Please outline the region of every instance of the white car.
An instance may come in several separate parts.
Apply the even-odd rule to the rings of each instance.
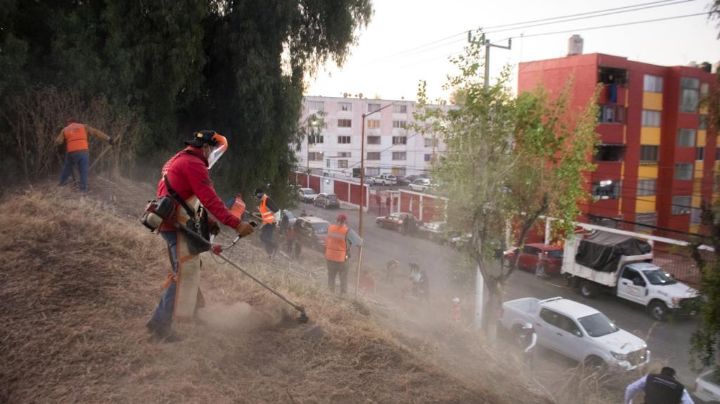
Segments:
[[[313,202],[316,197],[317,197],[318,193],[316,192],[311,188],[300,188],[298,191],[298,195],[299,199],[303,202]]]
[[[409,189],[414,191],[421,192],[425,192],[430,188],[431,184],[430,179],[424,178],[418,178],[413,181],[413,182],[409,184]]]
[[[396,185],[397,183],[397,178],[395,175],[389,174],[381,174],[375,177],[371,177],[367,182],[370,184],[377,185]]]
[[[503,302],[503,314],[500,321],[503,328],[516,334],[525,323],[531,323],[537,333],[537,344],[567,357],[590,366],[625,371],[634,370],[647,364],[650,360],[650,353],[644,340],[615,326],[604,314],[589,306],[562,297],[558,297],[542,300],[529,297]]]
[[[709,370],[702,373],[695,381],[695,385],[694,396],[706,403],[720,403],[720,370]]]

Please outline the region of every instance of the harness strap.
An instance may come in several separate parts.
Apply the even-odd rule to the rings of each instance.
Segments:
[[[169,182],[167,175],[162,175],[167,189],[170,196],[174,199],[183,207],[190,218],[195,218],[196,212],[192,210],[186,202],[179,195],[172,187]]]

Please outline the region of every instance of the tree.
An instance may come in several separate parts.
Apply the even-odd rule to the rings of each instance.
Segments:
[[[434,175],[449,198],[447,217],[450,226],[464,232],[469,230],[473,236],[466,251],[475,263],[484,280],[489,297],[483,317],[485,324],[494,324],[500,304],[502,285],[511,276],[514,266],[505,268],[498,264],[498,255],[503,252],[505,235],[511,223],[520,223],[520,244],[527,232],[542,214],[566,219],[557,223],[567,229],[580,213],[577,204],[586,197],[585,176],[593,167],[589,159],[596,141],[596,112],[595,99],[590,99],[587,108],[576,112],[566,106],[567,90],[554,100],[541,90],[514,97],[509,90],[509,69],[505,69],[495,84],[484,88],[481,70],[482,35],[468,44],[464,54],[452,60],[460,72],[450,77],[446,87],[453,91],[457,105],[447,108],[428,107],[423,83],[418,94],[421,112],[416,120],[432,123],[424,129],[439,134],[447,144],[447,153],[434,168]]]

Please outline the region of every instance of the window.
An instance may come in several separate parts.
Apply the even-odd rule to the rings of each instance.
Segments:
[[[704,147],[696,147],[696,155],[695,159],[696,161],[700,161],[704,160]]]
[[[660,111],[648,110],[642,110],[642,126],[649,127],[660,127],[661,121],[661,115]]]
[[[622,160],[624,155],[625,145],[607,144],[597,146],[596,151],[595,157],[596,161],[611,161],[616,162]]]
[[[625,123],[625,107],[617,105],[602,105],[599,109],[599,116],[598,120],[602,123]]]
[[[338,136],[337,139],[337,143],[340,144],[350,144],[351,142],[351,136]]]
[[[650,229],[650,228],[646,226],[656,226],[657,220],[657,213],[653,212],[649,213],[637,213],[635,221],[636,222],[635,229],[637,231],[646,231]]]
[[[644,180],[638,180],[637,193],[638,196],[648,196],[656,194],[656,187],[657,179],[644,179]]]
[[[699,119],[698,128],[700,130],[706,130],[707,128],[707,115],[699,115]]]
[[[349,119],[338,119],[337,124],[338,127],[349,128],[352,126],[352,121]]]
[[[403,120],[394,120],[393,123],[393,128],[406,128],[407,126],[407,122]]]
[[[624,85],[627,81],[627,71],[623,69],[606,67],[599,68],[598,81],[604,84],[611,84]]]
[[[367,160],[380,160],[381,152],[367,152],[366,159]]]
[[[380,110],[381,107],[380,104],[375,103],[372,103],[368,104],[368,112],[371,113]]]
[[[709,94],[709,84],[707,83],[702,83],[700,86],[700,97],[703,99],[707,98],[707,97]]]
[[[658,160],[659,146],[653,145],[640,145],[640,159],[641,163],[656,163]]]
[[[424,154],[424,161],[427,162],[432,161],[432,154]]]
[[[338,160],[338,168],[348,168],[348,160]]]
[[[693,176],[693,163],[679,163],[675,165],[675,174],[674,178],[678,180],[692,180]]]
[[[351,157],[351,152],[338,152],[338,156],[336,157],[347,158]]]
[[[406,152],[393,152],[392,155],[392,160],[406,160]]]
[[[658,76],[648,75],[644,75],[644,91],[648,92],[663,93],[663,78]]]
[[[394,105],[393,108],[393,112],[396,113],[407,113],[407,105],[402,105]]]
[[[683,77],[680,82],[681,89],[680,100],[680,111],[691,113],[697,112],[699,99],[699,88],[700,86],[699,79]]]
[[[429,147],[437,147],[438,145],[438,140],[435,138],[424,138],[424,147],[428,148]]]
[[[548,309],[542,308],[540,312],[540,317],[547,323],[551,325],[555,325],[556,326],[558,322],[559,314],[555,313],[555,312]]]
[[[311,161],[322,161],[324,156],[323,157],[324,153],[322,152],[309,152],[308,155],[308,160]]]
[[[380,127],[380,120],[368,120],[367,123],[369,129],[376,129]]]
[[[678,130],[677,142],[677,146],[682,147],[695,147],[695,137],[696,131],[693,129],[688,129],[682,128]]]
[[[307,101],[307,106],[309,111],[324,111],[324,102],[322,101]]]
[[[700,208],[694,208],[694,207],[689,210],[691,210],[690,215],[690,220],[691,224],[701,224],[702,222],[702,209]]]
[[[324,136],[322,135],[309,135],[308,138],[308,143],[311,144],[320,144],[324,143]]]
[[[406,176],[406,168],[404,167],[392,167],[392,169],[391,170],[393,175],[400,176]]]
[[[339,106],[340,111],[352,111],[352,103],[346,102],[341,102],[340,101]]]
[[[326,162],[326,167],[329,168],[330,168],[330,159],[327,159]]]
[[[367,136],[367,144],[381,144],[381,137],[379,136]]]
[[[376,176],[380,174],[380,168],[378,167],[367,167],[365,170],[365,175],[368,176]]]
[[[395,145],[406,145],[407,143],[407,137],[405,136],[393,136],[392,139],[392,144]]]
[[[618,199],[620,195],[620,181],[608,180],[604,180],[599,182],[593,183],[592,188],[592,194],[593,198],[599,200],[614,199]]]
[[[672,214],[677,215],[690,214],[691,205],[691,196],[673,196],[672,201]]]

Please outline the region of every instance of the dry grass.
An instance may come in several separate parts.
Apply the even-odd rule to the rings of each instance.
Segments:
[[[204,259],[203,290],[209,303],[202,314],[205,324],[177,324],[177,329],[186,338],[177,344],[159,344],[148,341],[144,324],[159,297],[167,266],[163,243],[137,223],[136,218],[151,190],[116,180],[95,194],[104,203],[92,199],[80,200],[75,193],[41,185],[33,191],[7,194],[0,202],[0,208],[9,213],[0,232],[0,300],[2,304],[0,338],[0,402],[352,402],[533,403],[548,402],[541,394],[527,389],[501,366],[488,365],[492,353],[479,358],[486,362],[473,377],[448,372],[445,364],[433,362],[434,345],[383,328],[380,323],[390,313],[327,294],[312,274],[323,271],[311,254],[303,267],[287,272],[265,262],[263,253],[245,240],[229,252],[233,259],[306,307],[312,321],[302,326],[288,319],[287,307],[234,270],[208,257]],[[449,360],[470,360],[459,351]],[[454,337],[447,336],[442,344],[452,345]]]

